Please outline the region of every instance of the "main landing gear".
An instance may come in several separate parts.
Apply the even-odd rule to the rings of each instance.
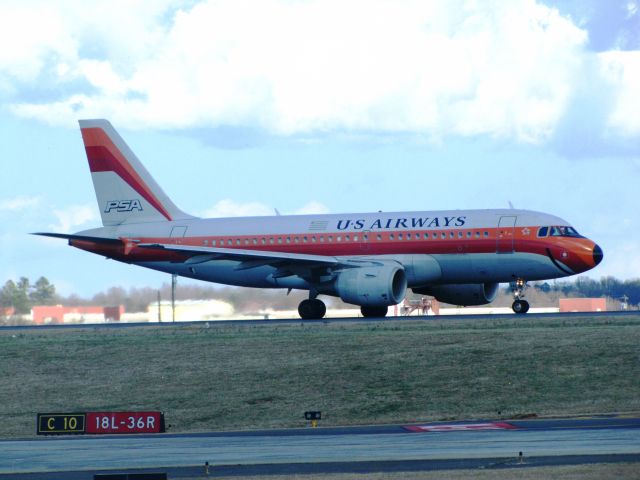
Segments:
[[[301,318],[305,320],[322,319],[326,313],[326,307],[323,301],[316,298],[310,298],[301,302],[298,307],[298,312]],[[384,306],[380,307],[362,306],[361,309],[362,316],[366,318],[385,317],[388,311],[388,307]]]
[[[525,291],[527,287],[525,279],[518,278],[514,284],[512,284],[512,288],[514,299],[512,306],[514,313],[519,314],[523,314],[527,313],[530,307],[529,303],[525,300],[522,299],[525,295]]]
[[[316,298],[310,298],[301,302],[298,307],[298,312],[301,318],[306,320],[309,319],[319,319],[323,318],[326,313],[326,307],[324,303],[320,300]]]
[[[366,318],[379,317],[385,317],[388,311],[388,307],[386,306],[379,307],[367,306],[361,306],[361,310],[362,316]]]

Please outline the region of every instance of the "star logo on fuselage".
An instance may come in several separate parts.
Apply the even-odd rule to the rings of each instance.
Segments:
[[[531,231],[529,228],[523,228],[521,231],[522,235],[526,236],[530,235]]]

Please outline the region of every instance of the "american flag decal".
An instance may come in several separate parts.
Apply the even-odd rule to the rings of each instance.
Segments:
[[[328,225],[328,221],[312,221],[309,227],[309,231],[324,231],[326,230]]]

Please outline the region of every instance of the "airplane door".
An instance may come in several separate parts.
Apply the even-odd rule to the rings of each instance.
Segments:
[[[360,244],[361,246],[361,251],[366,252],[370,251],[370,239],[371,231],[367,230],[362,232],[362,240]]]
[[[517,217],[515,216],[502,216],[499,220],[497,236],[497,253],[514,253],[514,234]]]
[[[170,236],[173,240],[173,243],[177,244],[181,244],[182,243],[181,239],[185,236],[187,230],[187,226],[174,226],[171,231]]]

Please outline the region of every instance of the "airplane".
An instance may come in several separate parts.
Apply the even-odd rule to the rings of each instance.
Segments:
[[[326,313],[325,303],[317,297],[323,295],[338,297],[347,303],[360,306],[363,317],[385,317],[388,307],[402,302],[409,288],[416,294],[431,295],[439,301],[460,306],[484,305],[495,299],[500,283],[511,283],[513,293],[512,311],[521,315],[529,310],[529,303],[523,299],[527,282],[564,277],[591,270],[603,260],[603,251],[594,241],[582,236],[565,220],[545,213],[515,209],[498,209],[269,216],[201,219],[185,213],[174,205],[107,119],[79,120],[103,226],[71,234],[39,232],[35,234],[68,240],[71,246],[115,260],[185,277],[235,286],[307,290],[310,296],[299,304],[298,311],[302,319],[321,319]]]

